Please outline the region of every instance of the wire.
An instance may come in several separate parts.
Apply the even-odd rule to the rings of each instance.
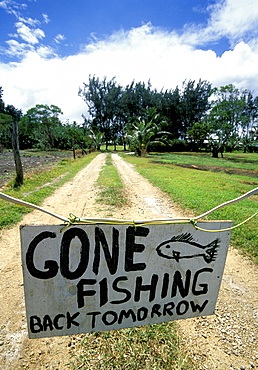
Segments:
[[[221,208],[231,204],[235,203],[239,201],[241,201],[257,193],[258,193],[258,187],[254,189],[237,198],[234,199],[226,202],[210,210],[205,213],[200,215],[200,216],[193,218],[196,220],[197,220],[204,217],[213,212]]]
[[[240,201],[258,193],[258,187],[241,196],[232,200],[226,202],[204,213],[199,216],[189,219],[190,218],[168,218],[160,219],[138,220],[127,220],[104,218],[100,219],[96,218],[81,218],[77,216],[72,213],[70,213],[68,218],[63,217],[42,208],[31,203],[26,202],[9,196],[1,192],[0,193],[0,198],[6,201],[38,210],[48,214],[59,219],[63,221],[68,224],[60,231],[65,229],[71,225],[76,223],[95,224],[107,224],[128,225],[132,225],[136,227],[147,225],[171,224],[176,223],[191,223],[197,229],[202,231],[213,232],[228,231],[236,228],[242,225],[254,217],[258,214],[258,211],[253,215],[239,224],[235,226],[226,229],[218,230],[208,230],[200,228],[197,224],[197,221],[211,213],[221,208]]]
[[[59,219],[65,222],[69,222],[69,219],[58,215],[42,208],[31,203],[26,202],[9,196],[1,192],[0,193],[0,198],[6,201],[20,205],[35,209],[41,211]]]

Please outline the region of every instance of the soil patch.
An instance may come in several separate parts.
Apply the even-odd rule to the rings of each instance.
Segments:
[[[42,156],[43,155],[27,154],[25,155],[21,154],[21,159],[23,167],[24,173],[30,172],[40,168],[50,168],[54,164],[58,162],[63,158],[72,157],[72,154],[67,152],[60,152],[56,153],[52,152],[46,152],[46,154]],[[10,150],[10,152],[6,152],[0,153],[0,188],[8,181],[15,176],[15,166],[13,154]]]
[[[258,176],[258,170],[241,169],[237,168],[223,167],[217,166],[197,165],[193,164],[173,163],[169,164],[162,161],[153,161],[150,163],[160,164],[169,166],[173,165],[181,167],[186,168],[203,171],[222,172],[224,172],[230,175],[236,175],[252,177],[257,178]],[[258,185],[258,183],[255,183],[255,185]]]

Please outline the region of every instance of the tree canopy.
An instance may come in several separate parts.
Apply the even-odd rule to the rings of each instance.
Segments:
[[[18,129],[18,122],[22,115],[22,111],[17,109],[12,105],[7,105],[6,107],[2,99],[3,91],[2,87],[0,87],[0,129],[1,127],[0,133],[0,137],[1,151],[3,147],[2,142],[5,141],[9,143],[11,140],[11,146],[13,150],[15,166],[16,170],[16,175],[14,185],[14,187],[20,187],[23,183],[23,170],[22,165],[19,148]]]
[[[251,91],[237,89],[233,84],[215,88],[206,80],[191,80],[183,82],[181,90],[178,86],[174,89],[159,92],[152,88],[150,81],[146,84],[141,82],[133,82],[129,85],[123,87],[116,82],[114,77],[109,82],[106,77],[102,81],[94,76],[89,76],[89,82],[84,84],[84,88],[79,90],[79,94],[84,100],[88,107],[88,113],[91,118],[90,127],[96,132],[103,133],[106,146],[111,142],[117,141],[121,143],[130,138],[130,142],[132,146],[132,127],[129,123],[138,121],[138,125],[146,123],[146,111],[154,108],[159,118],[159,122],[150,121],[153,128],[158,126],[158,131],[169,131],[170,143],[182,141],[192,150],[199,150],[205,147],[211,149],[214,156],[226,149],[242,146],[246,149],[251,150],[257,146],[257,136],[258,98],[253,98]],[[135,133],[141,131],[135,129]],[[167,150],[172,147],[166,146]]]
[[[258,150],[258,97],[254,97],[251,91],[240,89],[231,84],[213,88],[210,82],[203,80],[185,80],[180,87],[158,91],[152,87],[151,82],[146,83],[133,81],[125,86],[121,86],[114,77],[109,80],[105,77],[101,79],[90,75],[88,80],[79,91],[79,96],[85,101],[87,109],[82,115],[84,122],[79,125],[75,122],[71,123],[61,121],[62,113],[61,109],[55,105],[38,104],[23,115],[21,111],[10,105],[5,105],[2,99],[3,90],[0,86],[0,143],[7,148],[11,148],[10,124],[13,119],[19,123],[20,147],[24,149],[30,148],[53,149],[51,148],[66,149],[76,146],[91,149],[92,147],[99,148],[104,143],[107,149],[110,144],[135,147],[135,143],[140,140],[140,131],[143,135],[142,140],[147,138],[147,132],[151,133],[146,149],[167,150],[200,150],[204,149],[212,151],[214,156],[218,156],[219,152],[241,148],[245,151],[251,151]],[[161,132],[167,132],[166,142],[160,140],[162,136]],[[151,111],[155,112],[155,119],[147,117]],[[135,150],[140,154],[142,150]]]
[[[62,114],[61,109],[54,105],[49,105],[37,104],[36,106],[28,110],[26,114],[21,118],[20,127],[20,132],[21,140],[26,146],[26,139],[35,147],[50,148],[54,148],[58,146],[58,143],[60,134],[58,129],[61,127],[61,122],[58,115]]]

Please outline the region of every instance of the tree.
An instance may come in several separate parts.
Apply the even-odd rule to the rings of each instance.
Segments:
[[[211,84],[208,82],[199,80],[195,87],[195,80],[189,80],[187,83],[186,80],[183,84],[183,92],[181,98],[181,120],[182,118],[181,134],[182,138],[185,138],[188,130],[192,127],[194,123],[200,122],[205,116],[210,105],[209,102],[209,98],[211,94]]]
[[[126,110],[127,118],[136,116],[137,117],[144,117],[147,110],[155,106],[155,99],[156,91],[151,89],[151,84],[149,80],[147,86],[146,86],[144,82],[139,82],[135,83],[134,80],[131,84],[126,86],[123,92],[124,106]]]
[[[162,119],[163,123],[163,129],[171,133],[171,139],[179,139],[182,125],[181,106],[181,100],[180,91],[178,86],[173,90],[167,90],[163,93],[162,91],[159,95],[159,105],[157,109]]]
[[[0,123],[6,134],[9,130],[9,136],[11,136],[11,140],[14,158],[16,171],[16,176],[14,184],[14,187],[18,187],[22,185],[24,177],[23,176],[23,170],[22,165],[19,148],[18,127],[18,122],[21,118],[22,114],[21,110],[16,109],[13,105],[7,105],[6,108],[2,98],[3,91],[0,86]]]
[[[106,77],[101,81],[93,75],[93,77],[89,76],[89,84],[84,83],[84,88],[79,90],[79,94],[87,104],[89,114],[93,117],[91,128],[95,133],[99,132],[104,134],[104,139],[106,143],[106,149],[108,148],[108,144],[114,134],[112,131],[112,125],[116,120],[118,116],[119,99],[121,92],[121,87],[117,85],[114,77],[109,82]]]
[[[109,82],[105,77],[102,81],[94,76],[90,76],[88,85],[84,83],[84,88],[79,90],[79,94],[84,100],[88,107],[88,111],[92,118],[91,128],[95,133],[99,132],[104,134],[104,139],[107,147],[109,141],[113,141],[115,146],[117,141],[123,142],[125,149],[126,126],[132,117],[144,117],[146,109],[149,109],[157,104],[157,91],[151,89],[150,80],[147,85],[141,82],[135,83],[134,81],[129,85],[124,88],[117,84],[114,77]]]
[[[104,134],[100,132],[96,132],[96,134],[92,129],[91,132],[90,138],[91,138],[96,149],[96,150],[100,150],[101,145],[103,141],[104,135]]]
[[[11,116],[7,114],[2,112],[1,114],[0,112],[0,139],[1,151],[5,148],[12,148],[11,134],[11,130],[12,124],[13,121]]]
[[[0,89],[0,143],[2,147],[11,148],[11,140],[10,129],[12,121],[11,117],[6,113],[6,109],[5,104],[2,98],[3,94],[3,90],[1,86]]]
[[[208,121],[202,120],[204,121],[194,123],[190,130],[188,130],[187,135],[189,141],[190,139],[191,145],[191,150],[195,150],[198,151],[202,149],[204,145],[204,143],[208,136],[210,132],[210,127],[207,122]]]
[[[62,126],[62,125],[58,115],[63,114],[60,108],[54,105],[49,105],[37,104],[36,106],[28,110],[26,114],[22,118],[20,124],[20,128],[22,139],[23,146],[26,147],[36,146],[42,148],[58,148],[59,144],[59,130]]]
[[[210,126],[210,134],[209,138],[212,148],[213,157],[217,158],[220,151],[223,156],[224,147],[232,148],[237,144],[239,136],[239,130],[242,123],[246,121],[245,114],[244,114],[246,105],[245,100],[243,97],[243,93],[233,85],[229,84],[219,88],[214,88],[212,92],[215,99],[212,103],[212,107],[207,120]]]
[[[166,140],[162,137],[159,137],[159,135],[168,134],[168,133],[164,131],[160,131],[159,125],[157,124],[158,116],[155,108],[151,108],[146,110],[144,118],[136,118],[132,123],[128,125],[128,136],[130,148],[135,151],[137,155],[144,157],[146,156],[149,146],[152,144],[158,143],[159,144],[164,142]]]
[[[254,135],[257,127],[258,113],[258,96],[254,99],[251,92],[247,92],[246,103],[244,113],[244,118],[246,118],[242,121],[241,128],[241,139],[244,149],[245,153],[248,149],[251,153],[255,144],[255,139]]]
[[[4,102],[2,98],[3,94],[3,90],[1,86],[0,89],[0,113],[3,113],[4,112],[4,108],[5,106]]]
[[[117,84],[114,78],[109,81],[105,77],[102,81],[98,78],[89,76],[89,84],[84,84],[84,88],[80,89],[79,94],[85,101],[88,107],[88,112],[92,118],[91,122],[86,122],[87,127],[97,133],[103,134],[107,149],[108,143],[112,141],[116,146],[116,142],[125,143],[126,133],[132,134],[130,127],[130,122],[135,122],[135,116],[138,122],[146,122],[146,111],[155,107],[160,122],[156,122],[159,126],[159,130],[169,132],[173,142],[179,141],[183,144],[190,142],[192,149],[201,149],[205,139],[209,140],[214,156],[218,156],[219,152],[223,153],[224,149],[234,148],[241,141],[249,151],[254,147],[257,134],[258,98],[253,99],[252,95],[246,90],[239,90],[233,85],[228,85],[212,89],[211,83],[201,79],[197,82],[194,80],[184,81],[181,92],[177,86],[174,90],[157,91],[151,87],[151,83],[133,82],[124,88]]]

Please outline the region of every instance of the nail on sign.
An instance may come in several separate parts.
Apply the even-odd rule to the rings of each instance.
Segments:
[[[109,224],[103,225],[74,225],[61,232],[63,225],[21,226],[22,257],[28,330],[30,338],[35,338],[103,331],[150,324],[213,314],[220,286],[230,238],[230,231],[206,232],[196,230],[192,224],[168,224],[138,226]],[[231,221],[198,222],[199,227],[211,230],[220,230],[232,226]]]

